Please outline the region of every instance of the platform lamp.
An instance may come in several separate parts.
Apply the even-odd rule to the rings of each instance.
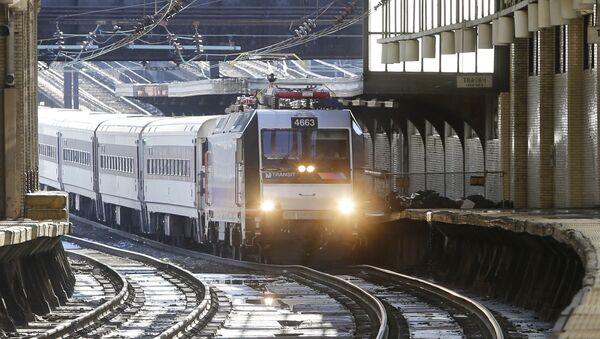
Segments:
[[[513,43],[515,36],[515,32],[514,21],[513,17],[503,16],[498,19],[498,25],[499,23],[497,41],[498,45],[508,45]]]
[[[436,56],[436,37],[437,36],[434,35],[430,36],[424,36],[422,39],[422,58],[435,58]]]
[[[528,31],[531,32],[535,32],[539,30],[539,26],[538,22],[539,16],[538,9],[538,5],[537,3],[533,3],[528,5],[527,10],[527,15]]]
[[[492,43],[494,46],[499,45],[498,41],[499,25],[499,19],[496,19],[492,20]]]
[[[477,33],[475,28],[468,27],[461,29],[455,31],[455,51],[458,53],[462,53],[475,52],[477,48]]]
[[[481,49],[491,49],[493,48],[492,37],[492,25],[487,23],[482,24],[478,25],[478,48]]]
[[[528,38],[529,36],[528,21],[528,15],[527,11],[521,10],[519,10],[514,12],[514,30],[515,38]]]
[[[412,40],[408,40],[404,41],[404,61],[419,61],[420,59],[419,41],[415,39],[410,39]]]
[[[455,35],[453,31],[445,31],[440,34],[441,40],[441,54],[444,55],[454,54],[456,53],[455,48]]]
[[[547,28],[552,26],[551,22],[550,9],[550,4],[549,0],[539,0],[538,3],[538,28]]]
[[[388,43],[383,43],[382,46],[382,59],[381,59],[383,64],[390,64],[397,63],[399,62],[398,49],[397,47],[398,43],[394,42],[390,42]]]
[[[562,13],[562,6],[561,1],[563,0],[550,0],[550,21],[551,25],[556,26],[561,26],[566,24],[567,23],[565,19],[563,18]]]
[[[593,6],[596,2],[596,0],[573,0],[573,8],[576,10],[583,11],[592,10],[593,8]]]
[[[574,19],[578,17],[579,17],[579,13],[574,9],[574,1],[572,0],[561,0],[561,15],[563,19]]]

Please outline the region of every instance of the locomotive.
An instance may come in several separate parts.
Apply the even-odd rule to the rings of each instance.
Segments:
[[[183,117],[155,117],[111,114],[39,107],[39,153],[40,183],[44,189],[55,189],[70,192],[70,212],[130,232],[169,240],[176,245],[195,243],[209,245],[215,253],[241,259],[246,250],[253,249],[264,257],[273,243],[282,242],[288,246],[308,242],[317,244],[328,236],[356,238],[360,236],[359,222],[361,215],[356,182],[358,163],[356,155],[362,146],[362,131],[349,110],[316,108],[315,99],[329,96],[317,89],[289,90],[273,87],[271,91],[256,98],[241,98],[226,115]],[[258,108],[261,99],[270,102],[271,108]]]

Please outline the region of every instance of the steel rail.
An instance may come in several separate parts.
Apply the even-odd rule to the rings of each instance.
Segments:
[[[425,280],[369,265],[356,265],[354,266],[348,266],[352,269],[357,269],[365,271],[368,273],[372,272],[376,275],[382,276],[406,285],[423,290],[431,294],[434,294],[462,308],[475,315],[485,327],[488,332],[488,338],[499,339],[504,339],[504,335],[501,327],[496,319],[488,309],[480,303],[472,299],[439,285]]]
[[[119,273],[107,265],[86,255],[67,251],[69,257],[88,262],[94,266],[100,268],[115,281],[121,284],[121,288],[117,294],[113,297],[92,310],[81,315],[74,319],[62,323],[58,326],[48,330],[34,338],[58,338],[82,329],[99,320],[115,310],[126,299],[128,292],[129,282]]]
[[[117,256],[125,257],[131,259],[174,273],[190,282],[194,283],[201,288],[203,294],[202,299],[198,305],[182,320],[174,324],[160,335],[156,338],[172,338],[176,337],[181,333],[188,329],[193,325],[203,320],[201,317],[209,312],[211,300],[211,294],[209,289],[207,289],[205,284],[187,270],[171,263],[167,263],[143,254],[121,249],[76,237],[72,236],[64,236],[65,240],[87,248],[96,250]]]
[[[380,300],[356,285],[339,277],[304,266],[298,265],[274,265],[255,263],[229,259],[172,246],[167,245],[122,231],[113,229],[106,226],[71,214],[70,219],[75,222],[87,224],[94,227],[98,227],[110,233],[124,237],[158,250],[166,251],[184,256],[196,258],[221,264],[248,270],[266,271],[270,272],[277,271],[283,273],[293,273],[310,277],[310,279],[314,281],[341,292],[359,303],[367,312],[372,322],[376,323],[375,326],[377,333],[373,338],[380,339],[384,339],[388,337],[388,320],[387,313],[383,304]]]

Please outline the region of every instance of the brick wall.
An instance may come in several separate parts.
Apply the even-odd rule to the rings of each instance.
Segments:
[[[553,98],[554,102],[554,207],[563,208],[569,207],[569,184],[568,175],[569,171],[568,166],[568,126],[567,103],[567,79],[566,74],[556,74],[554,80],[554,94]]]
[[[527,196],[527,149],[528,145],[527,106],[528,48],[528,39],[516,39],[511,48],[511,54],[512,58],[510,75],[511,95],[511,134],[512,143],[511,172],[513,173],[512,180],[512,197],[516,208],[523,208],[527,206],[528,199]]]
[[[540,208],[552,208],[554,205],[554,169],[555,165],[554,130],[554,100],[555,92],[554,81],[555,77],[554,73],[555,35],[554,28],[546,28],[539,31],[540,56],[539,95],[540,100],[539,107],[539,133],[540,137],[539,160],[540,196]]]
[[[539,107],[540,103],[539,90],[539,76],[533,76],[528,79],[527,115],[528,131],[528,141],[527,178],[527,189],[528,207],[533,208],[541,208],[540,191],[540,178],[539,174],[540,168],[540,111]]]
[[[585,124],[587,121],[587,114],[585,114],[583,107],[583,38],[583,18],[569,20],[568,31],[568,45],[567,52],[568,56],[567,71],[568,101],[567,99],[568,119],[567,129],[568,137],[567,161],[569,184],[569,207],[576,208],[584,207],[584,170],[585,144],[589,141],[588,136],[589,130]]]
[[[585,154],[583,161],[583,180],[585,184],[583,188],[583,203],[584,207],[594,207],[600,205],[597,185],[592,184],[598,182],[598,168],[596,164],[598,157],[598,120],[597,111],[598,107],[597,102],[597,78],[596,69],[584,71],[583,79],[583,103],[585,115],[586,139],[583,143],[583,154]]]
[[[500,145],[500,166],[501,170],[504,174],[502,191],[503,195],[503,200],[508,200],[512,199],[512,174],[511,167],[512,147],[511,128],[510,97],[510,93],[504,92],[499,95],[498,106]]]

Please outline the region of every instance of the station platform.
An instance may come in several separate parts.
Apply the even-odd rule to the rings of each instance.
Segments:
[[[30,321],[34,320],[36,315],[46,314],[56,307],[65,303],[73,291],[75,280],[61,242],[61,236],[71,233],[72,226],[68,219],[67,194],[60,192],[35,192],[25,196],[25,217],[17,220],[0,220],[0,337],[11,336],[19,326],[25,325]]]
[[[430,223],[442,223],[456,225],[464,225],[503,229],[510,232],[525,233],[535,236],[544,237],[549,237],[572,248],[580,258],[584,269],[582,287],[574,297],[570,305],[563,310],[555,324],[554,332],[558,338],[595,338],[600,337],[600,211],[595,210],[448,210],[408,210],[381,215],[373,218],[380,222],[390,222],[402,220],[424,221]]]

